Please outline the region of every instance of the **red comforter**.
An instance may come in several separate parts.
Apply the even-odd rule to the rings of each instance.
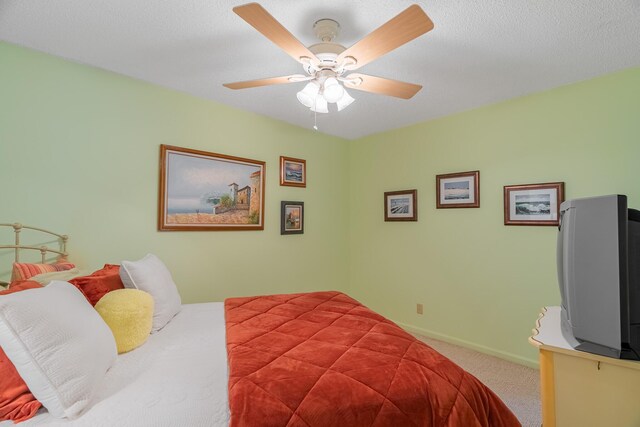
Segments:
[[[229,398],[232,426],[458,426],[463,427],[486,426],[521,426],[516,418],[496,395],[473,376],[393,323],[344,294],[336,291],[226,299],[225,306],[228,358],[229,364]]]

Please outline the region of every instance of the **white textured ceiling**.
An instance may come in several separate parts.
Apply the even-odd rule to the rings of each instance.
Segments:
[[[350,90],[356,102],[343,111],[318,116],[319,131],[347,138],[354,138],[419,122],[640,65],[640,0],[446,0],[418,2],[435,23],[434,30],[361,68],[359,72],[423,85],[423,89],[410,101]],[[313,114],[297,102],[295,95],[304,83],[232,91],[223,87],[222,83],[301,73],[301,66],[231,11],[232,7],[249,1],[190,0],[0,0],[0,39],[82,63],[102,68],[308,128],[313,126]],[[405,0],[323,0],[261,0],[261,4],[305,45],[316,43],[311,26],[319,18],[331,18],[340,22],[343,31],[337,41],[348,47],[413,3]]]

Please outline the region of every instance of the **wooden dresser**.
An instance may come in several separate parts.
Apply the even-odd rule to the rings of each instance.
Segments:
[[[583,426],[604,427],[640,427],[640,362],[616,359],[574,350],[562,336],[560,328],[560,306],[543,307],[529,341],[539,349],[541,385],[542,415],[544,427],[579,427]]]

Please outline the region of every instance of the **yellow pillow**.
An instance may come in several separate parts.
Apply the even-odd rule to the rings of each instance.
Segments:
[[[111,330],[114,336],[119,354],[133,350],[145,343],[151,331],[154,306],[153,296],[143,291],[134,289],[120,289],[109,292],[102,297],[94,307]]]

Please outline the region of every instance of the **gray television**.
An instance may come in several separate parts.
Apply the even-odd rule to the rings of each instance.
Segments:
[[[558,277],[561,296],[561,330],[564,337],[574,349],[616,358],[640,360],[640,211],[628,209],[626,195],[611,195],[570,200],[562,203],[560,207],[560,222],[557,246]]]

